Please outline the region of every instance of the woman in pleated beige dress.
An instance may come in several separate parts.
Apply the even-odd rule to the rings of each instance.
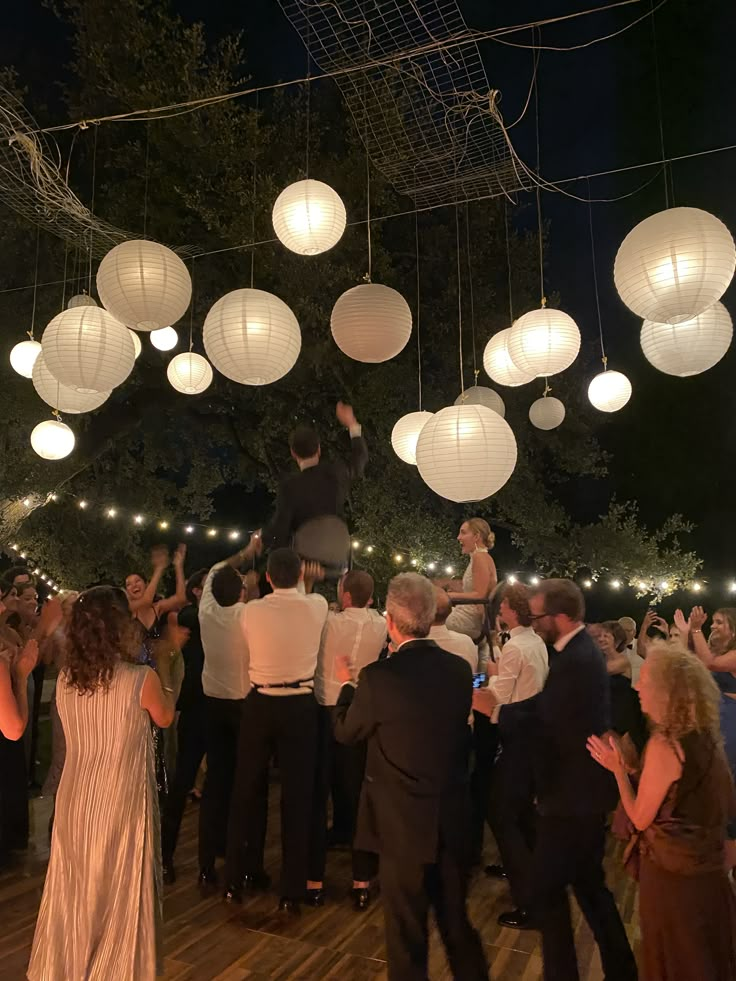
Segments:
[[[174,718],[174,694],[170,685],[169,661],[178,637],[159,649],[157,671],[130,662],[136,659],[138,642],[123,591],[110,587],[96,587],[81,594],[73,606],[67,633],[66,663],[57,684],[57,705],[66,740],[66,758],[57,796],[50,857],[28,972],[31,981],[149,981],[162,971],[161,940],[161,871],[158,802],[151,722],[166,728]]]

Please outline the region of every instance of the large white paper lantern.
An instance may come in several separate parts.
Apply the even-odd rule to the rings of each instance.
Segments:
[[[331,328],[333,337],[340,350],[354,360],[366,363],[381,363],[393,358],[404,348],[410,337],[412,328],[412,314],[407,302],[396,290],[381,284],[367,283],[352,288],[340,296],[334,306],[331,317]]]
[[[427,421],[419,436],[416,451],[417,464],[420,474],[429,487],[442,497],[458,502],[482,501],[502,488],[513,472],[517,457],[516,440],[510,427],[498,413],[482,405],[461,405],[443,408]]]
[[[531,372],[524,372],[514,364],[509,353],[508,344],[511,328],[506,328],[493,336],[488,342],[484,350],[483,361],[485,371],[496,383],[511,387],[517,387],[531,382],[537,375]]]
[[[64,414],[78,414],[92,411],[102,405],[109,397],[112,392],[104,392],[89,394],[84,394],[71,387],[63,385],[54,378],[46,365],[43,353],[37,359],[34,366],[32,378],[34,387],[37,393],[44,402],[53,408]]]
[[[177,344],[179,339],[176,330],[172,327],[168,326],[151,332],[150,337],[151,342],[154,347],[161,351],[168,351],[173,349]]]
[[[455,405],[467,404],[472,405],[477,404],[484,405],[496,412],[503,417],[505,417],[505,405],[502,398],[494,390],[481,386],[473,386],[466,389],[455,401]]]
[[[697,317],[676,325],[662,324],[645,320],[641,329],[641,346],[645,357],[655,368],[667,374],[682,377],[691,376],[708,370],[721,360],[729,348],[733,337],[733,328],[730,315],[722,303],[717,303]]]
[[[137,360],[142,350],[142,346],[141,341],[136,332],[128,328],[130,335],[134,345],[135,359]]]
[[[614,266],[614,280],[621,299],[634,313],[653,322],[677,324],[698,316],[720,299],[732,279],[736,265],[736,248],[728,228],[716,217],[699,208],[672,208],[648,217],[628,233],[619,249]]]
[[[288,373],[296,362],[301,348],[301,333],[295,316],[289,307],[279,298],[262,290],[245,288],[233,291],[220,298],[212,307],[206,317],[203,330],[204,346],[209,359],[216,369],[235,382],[248,385],[262,385],[274,382]]]
[[[167,378],[175,390],[187,395],[194,395],[206,391],[213,379],[213,370],[208,361],[202,356],[196,353],[189,352],[177,355],[171,360],[167,368]]]
[[[314,255],[327,251],[339,241],[346,227],[346,209],[340,197],[329,185],[319,181],[308,179],[291,184],[280,193],[273,207],[272,219],[276,236],[289,250],[302,255]]]
[[[82,306],[98,306],[96,300],[86,293],[72,295],[67,304],[67,309],[73,309]]]
[[[47,460],[58,460],[67,457],[73,450],[75,443],[74,432],[65,424],[55,420],[47,420],[39,424],[33,429],[30,439],[32,447],[39,456]]]
[[[28,340],[17,343],[11,350],[9,358],[11,366],[17,373],[26,378],[31,378],[35,362],[41,352],[41,346],[40,342],[33,340]]]
[[[631,398],[632,388],[630,381],[623,373],[611,370],[605,370],[593,378],[588,389],[588,398],[592,405],[600,411],[611,413],[619,410],[625,406]]]
[[[434,414],[426,411],[416,411],[403,416],[397,421],[392,430],[391,439],[392,446],[398,457],[404,462],[411,465],[416,465],[416,447],[419,436],[424,426]]]
[[[560,310],[546,308],[531,311],[519,318],[510,329],[508,344],[508,350],[514,364],[525,373],[533,374],[537,377],[546,377],[563,371],[573,363],[578,355],[581,343],[580,331],[572,318]]]
[[[51,375],[60,382],[85,394],[109,392],[127,379],[134,365],[135,349],[129,330],[103,308],[84,306],[62,312],[52,319],[43,334],[42,345],[45,363]]]
[[[180,319],[190,304],[192,288],[190,274],[182,260],[170,249],[156,242],[145,240],[131,240],[116,245],[103,259],[97,271],[97,289],[103,305],[119,321],[137,330],[150,331],[171,325]]]
[[[538,398],[529,408],[529,419],[536,428],[547,431],[557,428],[564,420],[566,412],[564,404],[557,398],[550,396]]]

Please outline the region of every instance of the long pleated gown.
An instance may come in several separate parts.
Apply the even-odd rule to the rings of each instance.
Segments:
[[[116,666],[109,689],[82,696],[66,685],[63,671],[57,685],[57,704],[66,739],[67,753],[57,795],[50,858],[28,971],[31,981],[150,981],[161,969],[161,874],[158,802],[150,718],[140,704],[142,687],[150,668],[121,662]]]

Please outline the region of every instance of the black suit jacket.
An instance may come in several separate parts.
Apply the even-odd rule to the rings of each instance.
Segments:
[[[367,739],[367,761],[359,808],[355,844],[357,848],[413,862],[435,863],[440,839],[446,847],[462,857],[468,845],[469,804],[467,780],[470,733],[468,722],[472,696],[472,672],[467,662],[428,640],[415,640],[404,645],[388,659],[372,663],[362,670],[357,688],[344,685],[334,712],[336,740],[347,744]]]
[[[541,814],[562,816],[606,813],[616,802],[616,786],[613,777],[590,757],[586,745],[589,736],[602,734],[610,729],[610,699],[609,680],[603,655],[585,629],[572,638],[563,650],[551,657],[549,673],[544,689],[530,699],[501,707],[499,718],[501,739],[525,737],[531,753],[536,785],[538,807]]]

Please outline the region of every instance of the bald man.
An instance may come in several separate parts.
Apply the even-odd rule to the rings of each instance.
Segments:
[[[442,649],[461,657],[468,662],[473,673],[477,673],[479,656],[477,647],[469,636],[446,628],[446,622],[452,610],[452,604],[447,594],[443,589],[435,588],[436,612],[433,625],[430,630],[428,639],[434,641]]]

